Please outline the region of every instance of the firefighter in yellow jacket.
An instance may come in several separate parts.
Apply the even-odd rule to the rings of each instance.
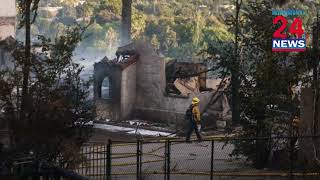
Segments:
[[[199,131],[201,130],[197,127],[200,126],[201,120],[200,114],[199,105],[200,100],[196,97],[192,99],[192,102],[190,106],[186,112],[186,120],[188,121],[189,125],[187,131],[186,141],[189,142],[190,142],[190,138],[194,130],[196,134],[199,142],[200,140],[201,142],[202,138]]]

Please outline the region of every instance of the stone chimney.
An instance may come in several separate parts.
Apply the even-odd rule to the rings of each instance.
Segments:
[[[16,17],[16,13],[15,0],[0,0],[0,40],[3,39],[4,39],[10,36],[15,37],[15,33],[16,23],[15,19]]]

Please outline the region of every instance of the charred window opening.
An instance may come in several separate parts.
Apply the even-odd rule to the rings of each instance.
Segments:
[[[111,81],[109,77],[108,76],[104,78],[101,83],[99,97],[103,99],[111,99]]]
[[[113,95],[112,97],[112,81],[110,77],[108,76],[107,76],[103,79],[102,79],[98,82],[97,83],[97,92],[98,98],[108,100],[112,99]]]

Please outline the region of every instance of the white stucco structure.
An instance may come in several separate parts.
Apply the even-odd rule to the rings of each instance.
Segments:
[[[4,39],[9,36],[11,36],[15,37],[15,27],[16,23],[15,21],[16,13],[15,0],[0,0],[0,39]]]
[[[0,3],[0,16],[3,17],[11,17],[16,15],[15,2],[15,0],[1,0]]]

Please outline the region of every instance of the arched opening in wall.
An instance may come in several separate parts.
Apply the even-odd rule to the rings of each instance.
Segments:
[[[101,89],[101,98],[104,99],[111,99],[111,82],[109,77],[105,77],[103,81],[102,80]]]

